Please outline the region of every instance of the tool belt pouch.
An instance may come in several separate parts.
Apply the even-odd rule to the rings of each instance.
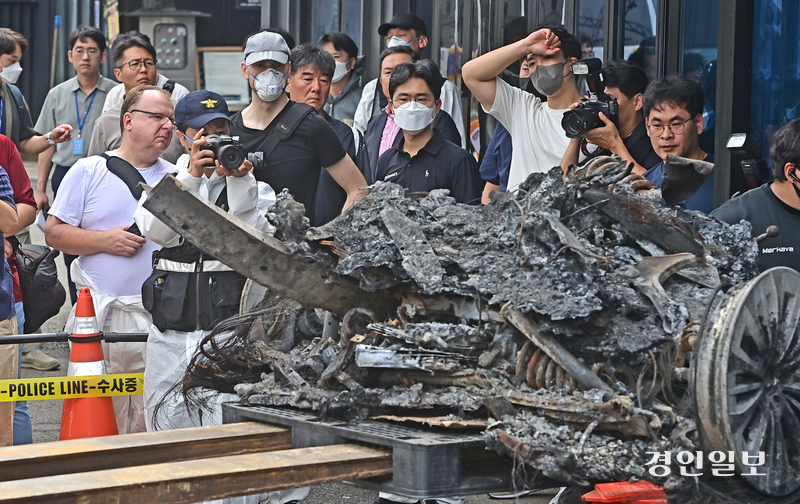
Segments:
[[[142,299],[144,308],[151,313],[154,325],[162,332],[168,329],[188,332],[196,329],[196,310],[195,305],[192,301],[197,297],[192,295],[195,290],[191,288],[193,273],[171,272],[156,269],[142,286]]]
[[[221,272],[202,272],[197,275],[199,303],[200,310],[197,316],[197,323],[200,329],[207,330],[213,329],[218,323],[239,313],[239,305],[246,278],[234,271],[223,271]]]
[[[225,319],[238,314],[241,295],[245,282],[245,277],[233,271],[185,273],[181,272],[169,272],[156,269],[142,286],[142,299],[144,308],[151,313],[154,325],[162,332],[168,329],[186,332],[197,330],[209,330]]]

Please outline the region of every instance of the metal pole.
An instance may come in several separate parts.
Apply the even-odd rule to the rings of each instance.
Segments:
[[[65,332],[59,332],[55,333],[47,333],[3,336],[2,339],[3,344],[22,344],[52,342],[68,342],[72,334]],[[129,342],[146,342],[148,337],[148,333],[118,333],[111,332],[107,333],[100,333],[103,340],[110,343]]]

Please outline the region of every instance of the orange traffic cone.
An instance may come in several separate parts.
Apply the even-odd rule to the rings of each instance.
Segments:
[[[74,335],[69,364],[68,376],[89,376],[106,374],[103,351],[99,337],[98,326],[90,290],[84,286],[80,291],[76,305]],[[59,439],[63,440],[113,435],[118,435],[118,430],[111,397],[64,399],[60,435]],[[88,342],[78,341],[82,338],[87,338]]]

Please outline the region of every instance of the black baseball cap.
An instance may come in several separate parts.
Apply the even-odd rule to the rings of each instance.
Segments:
[[[427,35],[427,28],[425,23],[421,18],[410,12],[403,12],[395,15],[390,22],[379,25],[378,32],[381,37],[386,36],[389,30],[394,28],[409,29],[414,29],[417,35]]]
[[[227,104],[223,97],[216,93],[206,90],[197,90],[188,94],[179,101],[175,107],[175,116],[176,124],[180,126],[185,126],[197,129],[201,128],[214,119],[223,118],[229,122],[228,109]]]

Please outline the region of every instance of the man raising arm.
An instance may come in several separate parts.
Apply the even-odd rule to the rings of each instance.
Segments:
[[[462,71],[464,81],[486,111],[498,119],[510,131],[513,150],[508,186],[508,190],[513,191],[533,172],[545,172],[559,164],[569,142],[561,126],[561,119],[570,106],[581,99],[572,70],[572,65],[581,55],[580,44],[575,36],[566,31],[562,26],[548,25],[542,27],[524,39],[490,52],[466,63]],[[531,53],[531,81],[538,91],[549,97],[545,104],[537,97],[522,90],[511,86],[497,77],[507,66]]]

